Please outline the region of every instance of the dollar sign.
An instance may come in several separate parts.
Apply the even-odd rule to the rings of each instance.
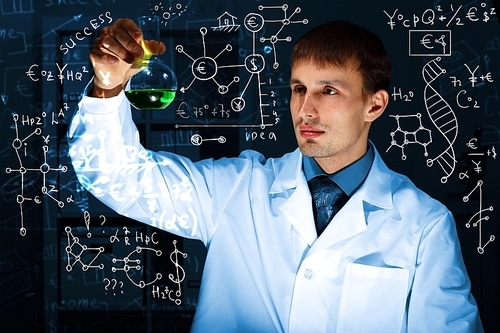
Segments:
[[[176,244],[176,240],[173,241],[174,247],[174,251],[170,254],[170,258],[171,262],[175,265],[176,269],[176,276],[175,278],[174,274],[169,274],[169,279],[173,282],[178,284],[178,289],[175,293],[177,297],[181,297],[181,282],[184,280],[185,276],[185,272],[181,265],[179,265],[178,260],[178,254],[182,254],[180,255],[184,258],[188,257],[187,256],[187,254],[182,252],[177,249]]]
[[[252,71],[256,71],[258,68],[255,64],[256,60],[255,58],[252,58],[250,62],[252,66]]]
[[[483,14],[484,18],[483,20],[484,22],[488,22],[490,19],[487,12],[484,12]]]

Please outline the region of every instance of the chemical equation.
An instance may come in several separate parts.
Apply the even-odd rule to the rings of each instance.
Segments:
[[[38,64],[32,64],[26,72],[26,75],[31,81],[36,82],[42,80],[47,82],[51,82],[57,80],[62,84],[65,80],[68,81],[87,81],[88,77],[84,75],[89,73],[88,69],[85,65],[78,68],[78,70],[68,69],[68,63],[62,66],[56,63],[57,71],[41,69]]]
[[[422,27],[432,27],[436,25],[444,25],[445,27],[456,26],[462,26],[467,23],[489,22],[491,19],[496,18],[496,9],[490,6],[485,2],[481,2],[479,7],[473,6],[467,7],[463,5],[456,5],[452,4],[448,7],[438,4],[433,8],[428,8],[419,13],[412,13],[408,15],[400,12],[398,8],[392,11],[382,10],[388,19],[387,24],[392,31],[397,27],[401,27],[407,29]]]

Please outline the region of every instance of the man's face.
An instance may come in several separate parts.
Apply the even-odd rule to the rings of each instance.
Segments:
[[[370,123],[367,116],[371,108],[371,98],[362,95],[362,77],[359,71],[348,68],[341,68],[332,66],[318,67],[314,64],[304,61],[294,65],[291,71],[291,100],[290,105],[295,134],[300,148],[303,154],[315,158],[323,169],[328,172],[333,172],[354,161],[366,153],[369,127]]]

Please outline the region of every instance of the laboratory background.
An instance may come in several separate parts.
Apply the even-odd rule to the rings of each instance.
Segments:
[[[500,179],[500,4],[496,1],[444,1],[244,0],[147,0],[0,0],[0,332],[188,332],[195,311],[206,251],[200,242],[181,238],[121,216],[108,209],[84,189],[76,177],[69,156],[66,132],[72,115],[93,74],[88,54],[100,30],[123,17],[158,16],[160,37],[168,49],[159,57],[175,74],[178,86],[173,102],[164,110],[131,110],[144,146],[151,149],[175,152],[195,160],[235,156],[245,149],[253,149],[273,158],[297,148],[289,111],[290,52],[297,39],[313,26],[336,19],[352,21],[380,35],[393,64],[389,106],[372,127],[371,139],[390,168],[408,176],[417,186],[446,205],[454,214],[463,256],[486,333],[500,331]],[[90,158],[99,152],[90,150],[84,154]],[[177,223],[166,218],[165,223]]]

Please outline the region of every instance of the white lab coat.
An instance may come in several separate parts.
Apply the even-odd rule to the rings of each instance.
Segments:
[[[84,186],[107,205],[119,213],[184,237],[200,239],[208,249],[196,315],[193,324],[192,332],[267,332],[309,333],[314,332],[482,332],[476,304],[470,293],[470,284],[462,258],[452,215],[445,207],[419,190],[405,177],[389,170],[376,152],[374,162],[365,182],[334,218],[321,237],[317,238],[314,225],[310,193],[302,169],[302,154],[297,150],[280,158],[266,159],[255,151],[245,151],[237,158],[194,162],[174,154],[149,152],[140,146],[138,134],[131,118],[129,107],[122,95],[106,100],[84,97],[69,129],[70,153],[76,173]]]

